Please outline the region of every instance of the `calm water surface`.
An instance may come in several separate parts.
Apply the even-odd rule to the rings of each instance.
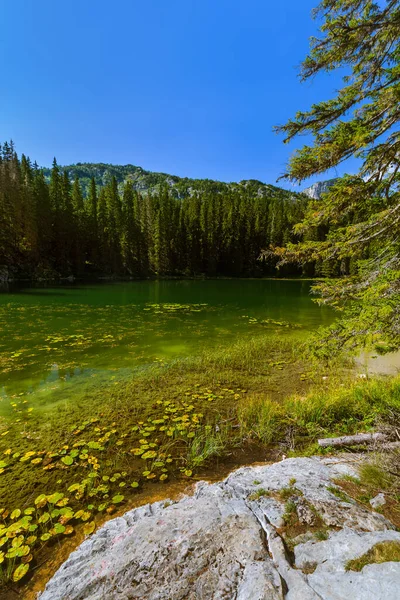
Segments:
[[[137,369],[145,368],[148,364],[164,363],[176,358],[198,354],[203,349],[229,344],[244,336],[254,336],[269,330],[285,335],[300,335],[332,320],[332,311],[317,306],[310,297],[310,282],[295,280],[210,280],[204,281],[176,280],[170,281],[146,281],[106,284],[76,284],[60,287],[13,288],[0,294],[0,397],[4,399],[32,393],[44,402],[51,402],[74,393],[77,386],[108,382],[114,378],[128,377]],[[267,322],[268,319],[302,325],[298,330]],[[0,412],[5,414],[8,402],[0,404]]]

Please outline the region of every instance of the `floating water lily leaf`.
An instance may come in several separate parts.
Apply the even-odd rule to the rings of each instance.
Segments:
[[[132,448],[131,451],[135,456],[139,456],[143,454],[145,451],[145,449],[141,448]]]
[[[25,576],[29,569],[29,564],[27,563],[25,564],[21,564],[15,569],[13,573],[12,578],[14,582],[18,582],[20,580]]]
[[[52,529],[51,528],[51,533],[54,535],[60,534],[65,532],[65,526],[60,523],[56,523]]]
[[[56,506],[61,507],[67,506],[69,499],[68,497],[64,497],[56,503]]]
[[[31,546],[34,544],[37,539],[37,536],[29,536],[26,540],[27,544]]]
[[[37,507],[40,508],[44,506],[47,502],[47,498],[45,494],[41,494],[36,498],[34,502]]]
[[[17,549],[17,555],[18,557],[22,557],[27,556],[30,552],[30,547],[27,545],[25,545],[18,548]]]
[[[55,504],[61,500],[64,496],[64,494],[58,492],[48,496],[47,497],[47,501],[51,504]]]
[[[65,465],[69,466],[73,464],[73,458],[70,456],[69,455],[62,457],[61,460]]]
[[[74,529],[72,525],[68,525],[65,529],[63,533],[65,534],[63,535],[69,535],[73,533],[74,531]]]
[[[83,529],[85,535],[89,535],[94,532],[95,526],[95,522],[93,521],[90,522],[85,524],[84,528]]]
[[[68,487],[68,491],[71,492],[73,492],[81,488],[82,487],[81,484],[77,483],[75,483]]]
[[[21,511],[20,509],[16,509],[11,513],[10,518],[13,520],[17,518],[21,515]]]
[[[158,452],[151,450],[144,453],[141,458],[145,460],[148,459],[156,458],[157,457],[157,453]]]
[[[50,519],[50,514],[47,512],[45,512],[39,517],[38,522],[39,523],[43,524],[49,521]]]
[[[24,540],[24,536],[21,535],[16,537],[12,540],[12,547],[17,548],[23,544]]]
[[[99,442],[93,441],[89,441],[87,445],[90,449],[100,450],[104,450],[104,448]]]
[[[133,481],[131,484],[132,489],[133,488],[137,488],[139,487],[139,483],[137,481]]]
[[[187,468],[184,472],[184,473],[187,477],[191,477],[193,473],[192,470],[188,469]]]
[[[120,494],[116,494],[112,499],[112,502],[115,504],[121,503],[124,499],[124,496]]]

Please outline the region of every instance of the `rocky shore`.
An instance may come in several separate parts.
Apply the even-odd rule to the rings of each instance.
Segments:
[[[398,600],[400,592],[400,561],[371,562],[358,571],[349,569],[349,562],[364,555],[378,544],[389,543],[400,544],[400,535],[385,517],[345,496],[333,481],[344,476],[357,476],[356,461],[345,455],[332,458],[302,458],[288,459],[275,464],[241,468],[228,476],[224,481],[214,484],[198,483],[194,493],[175,502],[164,501],[142,506],[108,522],[94,534],[85,540],[56,573],[40,596],[40,600],[110,600],[114,599],[181,600]]]

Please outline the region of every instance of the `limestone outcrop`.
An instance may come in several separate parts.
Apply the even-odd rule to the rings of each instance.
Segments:
[[[361,556],[377,543],[384,541],[400,541],[400,535],[382,515],[337,495],[332,480],[345,474],[357,475],[348,459],[339,457],[330,459],[310,458],[288,459],[275,464],[242,468],[229,475],[224,481],[213,484],[198,482],[194,494],[175,502],[164,501],[140,507],[108,522],[80,545],[54,575],[40,596],[40,600],[105,600],[120,599],[165,600],[339,600],[398,600],[400,587],[400,562],[367,565],[359,572],[345,570],[347,561]],[[282,536],[282,528],[287,521],[288,499],[299,524],[310,529],[293,540],[294,550],[289,552]],[[325,539],[315,536],[316,523],[323,525]]]

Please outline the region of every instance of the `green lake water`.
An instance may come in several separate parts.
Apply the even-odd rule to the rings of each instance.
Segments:
[[[98,284],[76,284],[54,287],[15,287],[0,293],[0,399],[0,414],[7,416],[11,404],[5,400],[27,395],[43,404],[71,397],[79,389],[80,393],[87,385],[99,385],[130,376],[137,370],[156,364],[164,364],[174,359],[199,354],[203,349],[219,347],[231,343],[244,336],[254,336],[265,332],[266,327],[275,333],[300,336],[332,320],[332,311],[316,306],[310,295],[310,282],[302,280],[169,280]],[[285,326],[286,321],[302,327],[292,329]]]

